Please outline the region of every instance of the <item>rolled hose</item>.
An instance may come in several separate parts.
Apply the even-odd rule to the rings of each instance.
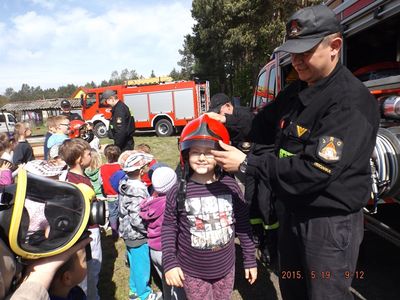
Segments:
[[[394,197],[400,195],[400,182],[399,178],[400,164],[400,127],[392,127],[388,128],[379,128],[374,151],[372,158],[375,163],[379,182],[388,182],[388,184],[380,186],[378,192],[379,197]]]

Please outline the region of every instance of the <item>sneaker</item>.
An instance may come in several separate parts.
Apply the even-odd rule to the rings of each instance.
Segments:
[[[161,300],[163,299],[162,294],[162,292],[151,292],[147,298],[145,299],[148,300]]]
[[[137,295],[133,293],[131,294],[129,294],[129,298],[127,299],[131,300],[135,300],[139,299]]]

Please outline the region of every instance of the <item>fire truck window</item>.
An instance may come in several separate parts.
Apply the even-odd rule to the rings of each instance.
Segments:
[[[275,99],[275,94],[276,88],[275,90],[276,82],[276,71],[274,66],[273,66],[270,71],[269,77],[269,81],[267,95],[267,101],[269,102]]]
[[[88,94],[86,98],[86,108],[88,108],[92,106],[96,101],[96,94]]]
[[[255,107],[260,107],[267,102],[266,83],[266,73],[265,71],[261,73],[258,79],[256,92],[255,103]]]

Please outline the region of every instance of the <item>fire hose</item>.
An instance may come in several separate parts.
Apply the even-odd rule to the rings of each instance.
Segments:
[[[400,170],[400,127],[391,127],[389,128],[380,128],[377,136],[375,148],[370,162],[371,166],[372,188],[373,209],[367,211],[370,213],[376,213],[379,200],[383,197],[394,197],[400,194],[400,184],[399,180]]]

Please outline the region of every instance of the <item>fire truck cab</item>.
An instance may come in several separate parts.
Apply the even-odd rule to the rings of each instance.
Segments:
[[[111,107],[101,99],[104,91],[109,90],[114,90],[120,100],[127,104],[135,118],[135,126],[137,130],[154,130],[158,136],[170,136],[177,130],[184,127],[189,121],[197,117],[202,113],[207,111],[209,99],[209,87],[208,82],[201,83],[193,81],[165,82],[154,84],[140,84],[131,80],[130,85],[119,85],[87,89],[86,95],[82,100],[82,115],[85,121],[93,122],[95,134],[99,137],[106,137],[111,116]]]

